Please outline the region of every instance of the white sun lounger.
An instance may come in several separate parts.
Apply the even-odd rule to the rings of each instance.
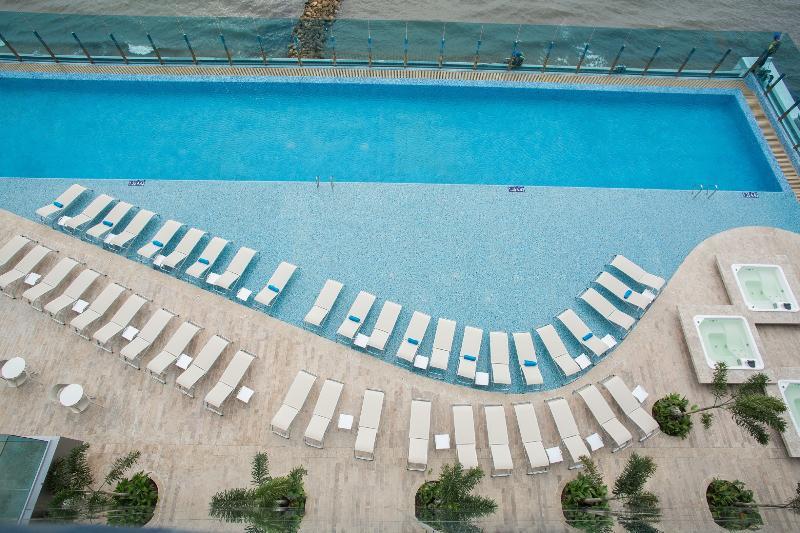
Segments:
[[[474,380],[476,375],[477,363],[479,356],[482,342],[483,330],[469,326],[465,327],[459,358],[459,363],[457,371],[458,377],[470,380]]]
[[[86,333],[87,328],[96,321],[104,316],[116,301],[126,290],[124,286],[114,283],[110,283],[103,290],[85,310],[70,322],[70,326],[74,332],[83,338],[89,340],[90,338]]]
[[[67,190],[62,193],[52,202],[36,210],[36,213],[41,219],[46,220],[51,219],[60,214],[71,206],[72,203],[87,189],[79,184],[72,184]]]
[[[113,352],[109,343],[115,336],[123,331],[130,323],[147,301],[145,298],[137,294],[132,294],[117,311],[108,323],[95,332],[92,338],[94,339],[99,347],[109,352]]]
[[[16,298],[15,293],[16,288],[22,280],[38,266],[41,262],[52,250],[44,246],[37,244],[34,248],[29,251],[12,269],[4,273],[0,278],[0,289],[7,297]]]
[[[101,239],[109,232],[120,223],[120,222],[128,213],[133,207],[133,205],[124,201],[120,201],[115,205],[107,215],[103,217],[103,220],[86,231],[86,236],[95,239]]]
[[[374,459],[374,454],[376,439],[381,417],[384,398],[384,392],[380,390],[366,389],[364,395],[358,423],[358,431],[355,442],[354,453],[354,458],[370,461]]]
[[[509,341],[507,333],[503,332],[489,332],[490,348],[491,374],[493,383],[503,385],[511,385],[511,379],[509,365]]]
[[[658,423],[643,407],[641,403],[634,397],[630,390],[624,382],[619,376],[613,375],[605,379],[601,382],[608,391],[625,414],[637,427],[642,435],[639,440],[643,441],[656,433],[659,429]]]
[[[525,451],[528,462],[527,474],[537,474],[547,472],[550,464],[549,459],[543,444],[540,430],[534,408],[531,402],[513,404],[518,427]]]
[[[172,220],[167,220],[161,228],[156,233],[151,240],[137,251],[137,255],[141,258],[147,260],[152,259],[155,254],[163,250],[169,243],[183,226],[183,223]]]
[[[230,344],[229,340],[219,335],[215,335],[205,343],[205,345],[194,359],[189,367],[180,374],[176,379],[176,388],[188,396],[194,397],[194,388],[198,381],[208,373],[215,364],[225,349]]]
[[[581,371],[579,366],[568,352],[560,337],[553,326],[549,324],[536,330],[551,357],[567,378]]]
[[[411,409],[409,427],[409,450],[407,466],[407,470],[420,471],[427,471],[431,415],[431,402],[428,400],[414,399],[411,403]]]
[[[600,273],[595,282],[610,292],[621,301],[626,302],[644,311],[653,301],[654,295],[648,291],[641,293],[635,291],[618,279],[606,271]]]
[[[75,260],[66,256],[60,260],[38,283],[24,292],[22,296],[28,303],[38,310],[42,311],[41,301],[45,296],[56,289],[79,263]]]
[[[301,369],[296,376],[288,390],[281,406],[272,419],[270,426],[272,432],[284,438],[289,439],[291,426],[297,415],[306,403],[309,393],[317,377]]]
[[[280,263],[268,281],[265,287],[255,296],[254,301],[259,304],[265,307],[270,307],[292,278],[297,266],[293,264],[284,261]]]
[[[126,249],[134,240],[140,236],[149,223],[153,220],[156,215],[154,212],[144,209],[140,209],[132,219],[121,232],[106,236],[104,243],[109,246],[120,249]]]
[[[321,327],[325,321],[339,296],[340,292],[343,287],[342,283],[332,279],[328,279],[318,295],[312,307],[304,318],[304,322],[310,326]]]
[[[91,222],[101,214],[115,199],[108,195],[102,194],[97,197],[79,214],[66,220],[63,219],[63,228],[74,231],[78,230],[83,226]]]
[[[530,332],[517,332],[512,334],[519,364],[521,372],[525,380],[526,385],[543,385],[543,378],[539,368],[534,346],[533,338]]]
[[[617,445],[611,451],[613,452],[618,451],[630,445],[633,441],[633,437],[630,432],[617,418],[604,398],[594,384],[589,383],[574,392],[581,396],[594,417],[601,427]]]
[[[243,378],[252,362],[255,358],[255,356],[243,350],[238,350],[226,368],[219,380],[207,394],[204,399],[204,407],[209,410],[221,416],[222,414],[222,405],[228,397],[232,394]]]
[[[206,235],[205,231],[195,228],[191,228],[184,235],[170,254],[164,257],[160,264],[156,266],[166,270],[176,269],[193,251],[197,246],[202,238]]]
[[[209,242],[201,253],[197,260],[189,267],[185,270],[187,275],[196,279],[200,279],[204,277],[205,273],[212,268],[225,248],[229,244],[228,240],[215,236]]]
[[[126,363],[137,369],[140,368],[139,362],[146,351],[157,339],[170,321],[175,315],[171,312],[164,309],[158,309],[148,320],[142,328],[130,342],[120,350],[120,358]]]
[[[243,275],[257,253],[255,250],[245,247],[241,247],[237,252],[226,268],[225,272],[219,275],[213,274],[209,274],[207,280],[211,287],[221,292],[232,290]]]
[[[430,368],[442,371],[446,371],[448,367],[456,328],[456,322],[452,320],[443,318],[439,318],[437,322],[437,327],[434,339],[430,362]]]
[[[341,394],[344,384],[338,381],[331,379],[326,379],[322,387],[318,398],[314,408],[313,415],[306,429],[304,436],[304,441],[306,445],[317,448],[323,448],[325,436],[331,421],[334,416]]]
[[[372,348],[378,351],[383,351],[393,331],[402,308],[402,306],[396,303],[390,301],[386,301],[383,306],[380,312],[375,325],[367,343],[367,348]]]
[[[579,297],[605,319],[611,323],[627,331],[635,324],[635,319],[631,316],[615,307],[611,302],[593,288],[589,288]]]
[[[651,288],[657,291],[661,290],[665,283],[664,279],[648,272],[638,265],[623,255],[616,255],[609,264],[614,267],[638,283]]]
[[[166,380],[165,374],[168,369],[180,356],[188,346],[197,333],[203,329],[203,328],[187,320],[180,326],[157,356],[150,360],[146,368],[149,375],[154,379],[165,384]]]
[[[4,268],[6,264],[10,262],[31,240],[28,238],[21,235],[14,235],[0,250],[0,271]]]
[[[478,466],[473,409],[471,405],[462,405],[452,405],[453,418],[454,436],[458,460],[461,465],[466,469],[473,468]]]
[[[572,459],[572,465],[568,468],[573,469],[580,468],[584,465],[580,462],[580,457],[584,456],[589,457],[590,453],[587,447],[579,433],[575,420],[568,403],[563,397],[555,397],[546,401],[557,427],[560,436]]]
[[[364,291],[360,291],[350,308],[345,319],[337,330],[337,334],[346,338],[352,340],[364,322],[375,300],[375,296]]]
[[[486,405],[484,408],[488,441],[492,459],[492,468],[491,477],[510,476],[513,472],[513,463],[509,443],[509,439],[506,418],[503,405]]]
[[[431,318],[429,315],[422,313],[418,311],[414,311],[399,348],[396,355],[398,358],[411,363],[414,359],[425,334]]]
[[[601,356],[611,348],[597,337],[574,311],[570,309],[566,309],[557,317],[564,325],[578,342],[598,356]]]
[[[90,269],[85,269],[72,281],[62,294],[44,306],[43,310],[51,316],[57,322],[64,324],[60,317],[61,313],[76,302],[100,275],[99,273]]]

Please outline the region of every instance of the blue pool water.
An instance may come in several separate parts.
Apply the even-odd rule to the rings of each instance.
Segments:
[[[317,176],[334,181],[568,186],[618,188],[696,189],[701,184],[728,190],[778,191],[779,183],[735,92],[666,92],[465,85],[375,83],[229,82],[0,78],[0,102],[3,106],[0,175],[84,179],[140,179],[312,181]]]

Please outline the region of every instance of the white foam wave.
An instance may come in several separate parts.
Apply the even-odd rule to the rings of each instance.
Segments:
[[[148,45],[135,45],[128,42],[128,47],[129,53],[136,55],[147,55],[153,52],[153,48]]]

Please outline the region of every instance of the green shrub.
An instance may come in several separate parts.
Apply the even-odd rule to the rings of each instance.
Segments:
[[[593,461],[585,456],[581,458],[584,465],[584,471],[580,472],[575,479],[567,483],[562,492],[561,498],[563,514],[568,525],[585,531],[604,532],[612,530],[613,520],[609,514],[610,508],[607,500],[608,496],[608,488],[604,483]],[[602,501],[587,504],[586,500],[597,499]]]
[[[757,508],[748,506],[755,503],[752,491],[745,488],[744,483],[738,480],[732,482],[727,480],[713,479],[707,489],[706,496],[709,509],[715,522],[722,527],[729,530],[758,530],[763,523]]]
[[[679,437],[684,440],[692,429],[692,420],[686,413],[688,406],[688,400],[677,393],[672,393],[656,401],[653,406],[652,413],[662,432],[668,435]],[[676,416],[676,411],[681,414]]]
[[[471,523],[470,520],[495,512],[497,505],[495,500],[471,494],[474,488],[485,475],[479,467],[464,470],[461,464],[457,463],[453,465],[444,465],[439,479],[425,482],[418,489],[415,498],[415,514],[418,520],[438,530],[451,533],[462,532],[477,532],[481,529]]]
[[[158,498],[157,486],[149,476],[143,472],[138,472],[131,477],[123,479],[117,483],[115,490],[118,495],[113,495],[113,502],[108,515],[108,525],[139,527],[145,525],[152,518]]]

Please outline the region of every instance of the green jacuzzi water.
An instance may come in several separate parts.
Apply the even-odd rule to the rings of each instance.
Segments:
[[[731,369],[763,369],[763,362],[754,341],[746,321],[743,317],[733,316],[695,316],[694,319],[708,364],[712,368],[719,362],[723,362]]]
[[[800,435],[800,381],[785,381],[781,380],[779,383],[779,387],[783,396],[798,435]]]
[[[746,304],[750,309],[758,311],[798,311],[798,306],[796,300],[787,282],[782,268],[777,265],[731,265],[737,280],[738,285]]]

